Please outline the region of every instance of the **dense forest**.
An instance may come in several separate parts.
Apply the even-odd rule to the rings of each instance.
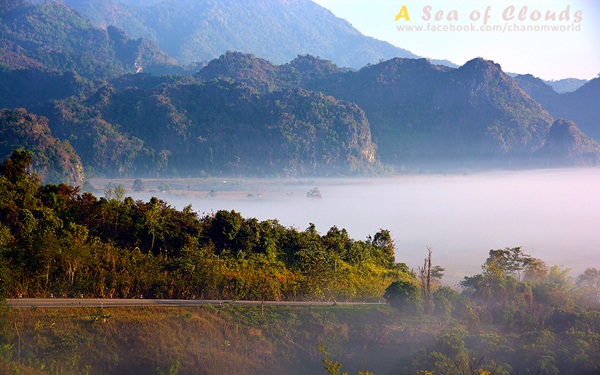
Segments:
[[[394,262],[394,246],[389,231],[382,230],[364,241],[350,239],[346,230],[334,227],[321,236],[311,224],[305,231],[283,227],[275,220],[261,221],[245,217],[234,211],[219,211],[201,218],[188,207],[178,211],[156,197],[145,203],[125,196],[122,185],[110,188],[101,199],[68,185],[40,185],[37,177],[30,173],[31,154],[19,149],[0,166],[0,206],[1,228],[0,291],[8,297],[63,297],[174,298],[281,300],[316,300],[336,298],[346,300],[375,300],[381,297],[386,287],[392,280],[409,278],[408,269]]]
[[[387,305],[351,309],[342,304],[323,309],[265,308],[190,308],[175,317],[162,310],[128,310],[43,313],[22,309],[0,308],[0,369],[7,373],[127,373],[218,374],[224,371],[255,373],[319,373],[340,374],[342,366],[384,374],[595,374],[600,370],[600,270],[591,267],[573,279],[566,268],[546,265],[542,260],[529,256],[520,247],[491,250],[480,274],[463,278],[460,292],[442,284],[444,268],[433,264],[431,250],[420,268],[412,271],[394,258],[394,241],[385,229],[364,240],[351,240],[345,230],[333,227],[325,234],[318,234],[312,224],[305,230],[284,227],[275,220],[259,221],[232,211],[220,211],[200,217],[188,207],[178,211],[156,197],[145,203],[125,197],[121,185],[108,189],[101,199],[70,185],[41,184],[31,170],[31,154],[19,149],[0,165],[0,292],[3,297],[205,298],[267,300],[386,301]],[[109,343],[110,349],[97,347],[99,341]],[[159,325],[161,338],[150,328]],[[149,358],[154,349],[163,353]],[[128,328],[135,320],[137,329]]]

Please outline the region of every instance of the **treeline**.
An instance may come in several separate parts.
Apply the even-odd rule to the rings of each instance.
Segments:
[[[395,264],[393,242],[389,231],[383,230],[363,241],[352,240],[344,229],[332,228],[324,235],[319,234],[312,224],[304,231],[282,226],[275,220],[260,221],[253,218],[245,218],[235,211],[220,211],[200,218],[189,206],[180,211],[154,197],[148,202],[136,201],[124,195],[124,189],[119,186],[107,190],[104,197],[99,198],[68,185],[41,185],[35,175],[30,172],[31,156],[27,151],[17,150],[0,165],[0,292],[7,297],[60,297],[234,299],[267,300],[323,299],[374,300],[381,298],[386,287],[394,280],[409,279],[406,267]]]
[[[599,374],[600,368],[600,269],[589,268],[575,278],[570,276],[570,270],[555,266],[549,267],[541,260],[524,253],[520,247],[491,250],[480,274],[464,278],[460,283],[462,293],[440,284],[434,276],[436,269],[431,266],[431,256],[427,259],[413,282],[395,281],[387,289],[385,295],[388,302],[405,314],[440,319],[446,327],[433,337],[432,342],[424,347],[409,361],[397,366],[396,373],[409,374],[468,374],[493,375],[512,374]]]

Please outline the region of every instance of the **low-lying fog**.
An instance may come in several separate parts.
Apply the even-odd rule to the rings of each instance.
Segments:
[[[600,267],[600,169],[567,169],[476,173],[465,175],[404,175],[387,178],[364,179],[304,180],[216,180],[196,179],[163,181],[160,190],[156,188],[158,181],[144,180],[147,190],[143,193],[131,193],[131,181],[121,182],[134,197],[146,200],[153,195],[165,200],[171,205],[180,209],[191,203],[194,210],[201,214],[223,209],[240,211],[244,217],[255,217],[261,220],[276,219],[285,226],[293,226],[302,230],[314,222],[319,232],[324,233],[333,225],[347,229],[351,238],[364,239],[381,228],[390,230],[396,243],[396,260],[415,268],[421,265],[428,245],[433,249],[434,264],[446,267],[445,283],[454,284],[464,276],[479,273],[490,249],[521,246],[526,253],[544,260],[549,266],[556,265],[573,269],[572,276],[576,275],[588,267]],[[307,192],[316,186],[320,190],[322,198],[308,199]]]

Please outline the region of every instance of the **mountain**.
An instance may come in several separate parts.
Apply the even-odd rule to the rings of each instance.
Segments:
[[[205,81],[227,77],[246,84],[261,92],[271,92],[277,90],[298,87],[309,87],[312,82],[318,82],[330,76],[349,71],[340,68],[330,61],[318,58],[311,55],[302,55],[297,57],[291,62],[280,65],[276,65],[266,60],[253,55],[237,52],[229,52],[211,61],[194,76]]]
[[[598,104],[600,100],[600,78],[595,78],[589,81],[575,91],[561,94],[554,92],[550,86],[540,79],[529,75],[514,77],[519,84],[528,94],[545,108],[554,118],[564,118],[574,121],[581,130],[596,141],[600,143],[600,107]]]
[[[277,65],[251,55],[236,53],[229,53],[209,63],[196,77],[208,80],[218,77],[228,77],[248,85],[259,91],[267,92],[295,85],[358,104],[366,113],[370,123],[373,140],[378,146],[378,154],[383,162],[401,168],[443,163],[512,165],[525,163],[543,144],[554,119],[516,83],[524,84],[526,77],[512,78],[503,72],[499,65],[481,58],[474,59],[457,69],[436,65],[425,59],[406,59],[396,58],[363,68],[358,71],[343,71],[330,62],[310,56],[301,56],[287,64]],[[546,87],[550,97],[559,95],[540,80],[534,80],[531,87],[538,83]]]
[[[555,117],[562,117],[574,121],[583,132],[593,138],[595,141],[600,142],[600,104],[600,76],[591,80],[577,90],[569,93],[561,94],[560,99],[556,105],[552,106],[549,110]]]
[[[32,69],[61,72],[74,71],[81,76],[89,78],[104,78],[143,71],[157,73],[182,72],[176,61],[170,58],[150,41],[142,38],[135,40],[128,38],[124,32],[114,27],[103,29],[96,28],[86,19],[61,2],[46,2],[39,4],[24,2],[18,2],[10,7],[5,7],[0,14],[0,44],[3,48],[0,54],[0,66],[5,70]]]
[[[352,72],[332,76],[309,87],[341,99],[354,102],[364,109],[369,119],[374,142],[378,145],[378,153],[382,161],[401,167],[430,162],[435,164],[456,162],[461,164],[492,163],[506,164],[519,163],[534,151],[541,146],[552,122],[552,118],[543,108],[520,89],[514,80],[503,72],[498,64],[480,58],[474,59],[457,69],[434,65],[427,60],[401,59],[396,58]]]
[[[559,101],[560,94],[553,89],[550,85],[541,79],[529,74],[519,75],[512,77],[522,89],[531,97],[546,108],[552,108],[555,102]]]
[[[575,91],[589,81],[581,79],[574,78],[565,78],[567,79],[553,80],[546,80],[543,82],[552,87],[554,91],[561,94]]]
[[[79,157],[69,143],[60,140],[53,137],[48,125],[47,119],[28,112],[22,108],[13,110],[3,109],[0,112],[0,159],[4,160],[11,155],[14,150],[21,148],[29,150],[32,156],[34,172],[44,181],[48,183],[57,183],[66,182],[77,185],[83,182],[83,167]]]
[[[389,166],[402,170],[447,170],[451,168],[520,167],[531,165],[543,156],[558,165],[581,163],[581,158],[573,161],[572,153],[557,152],[558,159],[547,158],[559,136],[548,138],[553,118],[531,95],[550,108],[553,101],[577,96],[595,98],[594,79],[574,93],[557,94],[542,81],[532,76],[510,77],[494,62],[477,57],[458,68],[435,65],[426,59],[394,59],[367,66],[357,71],[340,68],[332,62],[309,55],[302,55],[287,63],[278,65],[250,54],[231,52],[209,62],[195,75],[155,76],[143,73],[124,75],[104,81],[90,81],[75,74],[33,69],[1,71],[0,106],[24,106],[49,119],[47,123],[55,137],[70,140],[89,175],[120,176],[190,176],[221,175],[272,176],[327,176],[376,173]],[[581,152],[590,160],[593,147]],[[546,151],[538,152],[549,141]]]
[[[193,77],[170,80],[139,75],[113,81],[111,86],[79,109],[61,110],[59,135],[71,138],[73,129],[99,129],[121,135],[124,145],[138,145],[130,149],[127,163],[110,157],[110,163],[101,164],[103,171],[113,170],[112,163],[125,171],[148,174],[148,165],[163,160],[165,165],[153,171],[168,174],[167,165],[180,173],[302,175],[346,173],[353,170],[374,170],[370,162],[377,160],[397,168],[422,169],[457,167],[524,166],[545,143],[554,119],[492,61],[476,58],[457,69],[436,65],[425,59],[393,59],[355,71],[342,70],[331,62],[308,55],[300,56],[287,64],[277,65],[252,55],[232,52],[210,62]],[[344,127],[342,145],[359,145],[353,148],[333,146],[328,142],[339,142],[340,135],[327,135],[338,126],[341,117],[350,119],[351,126],[361,131],[350,132]],[[300,130],[321,123],[323,135],[321,139],[334,148],[315,151],[316,139]],[[92,160],[107,160],[106,155],[82,155],[82,159],[92,165],[98,165]],[[92,154],[95,146],[76,143],[75,147]],[[87,113],[89,118],[72,121],[78,113]],[[263,145],[252,153],[252,146],[245,142]],[[113,148],[103,146],[95,149],[104,152]],[[82,142],[94,136],[76,137]],[[195,160],[194,169],[189,169],[190,160]],[[331,159],[334,154],[344,156]]]
[[[52,119],[54,132],[63,138],[71,139],[88,171],[106,175],[171,176],[236,175],[286,176],[322,176],[372,173],[379,169],[375,153],[376,148],[371,139],[369,123],[363,111],[356,104],[340,101],[332,97],[298,88],[283,89],[264,95],[251,87],[228,79],[215,79],[209,82],[195,82],[183,77],[181,81],[144,87],[145,75],[140,74],[128,78],[128,85],[106,86],[85,101],[74,103],[67,100],[57,103]],[[134,85],[139,78],[141,85]]]
[[[571,166],[594,166],[600,164],[600,145],[596,142],[585,135],[582,131],[578,129],[574,122],[562,119],[558,119],[553,124],[544,146],[536,153],[536,157],[542,162],[554,166],[558,165]]]
[[[133,0],[63,0],[66,4],[90,19],[98,27],[117,26],[136,38],[143,37],[151,40],[172,57],[185,64],[214,59],[228,51],[238,51],[250,53],[280,64],[307,53],[330,60],[343,67],[360,68],[367,64],[394,57],[418,57],[408,51],[379,40],[362,35],[350,23],[335,16],[329,11],[308,0],[171,0],[144,2]]]
[[[58,100],[80,95],[93,89],[88,82],[73,72],[68,72],[60,73],[43,69],[26,69],[6,70],[0,69],[0,108],[26,108],[31,111],[36,113],[48,110],[50,103],[55,100]]]
[[[444,84],[435,90],[433,105],[442,108],[446,107],[446,113],[438,114],[438,123],[443,126],[454,121],[463,126],[466,131],[474,130],[477,138],[481,137],[481,154],[501,154],[509,151],[514,154],[526,154],[538,148],[546,137],[549,125],[552,121],[551,116],[536,102],[519,88],[515,81],[503,72],[499,64],[477,57],[458,69],[447,72]]]

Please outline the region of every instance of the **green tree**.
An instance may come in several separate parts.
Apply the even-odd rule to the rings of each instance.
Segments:
[[[533,258],[529,255],[524,253],[520,247],[516,247],[512,248],[508,248],[495,250],[490,250],[488,259],[485,261],[488,266],[494,266],[506,275],[513,276],[520,280],[522,275],[522,271],[526,269],[533,262]]]
[[[323,345],[319,343],[318,350],[323,354],[323,358],[324,368],[329,375],[348,375],[348,372],[341,372],[342,365],[340,362],[331,360],[328,355]],[[373,373],[369,371],[364,372],[360,371],[356,375],[373,375]]]
[[[375,258],[379,261],[381,265],[388,268],[393,268],[395,261],[395,245],[389,230],[382,229],[376,233],[370,241],[371,244],[376,250]]]
[[[144,182],[140,179],[135,179],[132,186],[132,190],[136,192],[141,192],[145,190],[145,186]]]
[[[234,242],[238,233],[242,227],[243,219],[239,213],[235,211],[220,210],[213,216],[204,218],[207,225],[206,232],[208,239],[215,245],[215,253],[219,254],[227,250],[237,250],[233,248]]]
[[[435,313],[441,316],[450,317],[452,313],[453,305],[460,297],[459,293],[447,286],[442,285],[433,292],[434,312]]]
[[[105,192],[105,196],[107,203],[105,206],[108,220],[109,224],[114,222],[113,236],[117,236],[120,215],[121,207],[125,197],[125,190],[123,186],[119,184],[113,188],[108,188]]]
[[[154,248],[156,237],[157,232],[163,224],[165,219],[162,213],[161,205],[159,201],[156,197],[152,197],[150,201],[144,214],[145,224],[152,238],[151,237],[150,251],[153,252]]]
[[[10,228],[6,226],[0,222],[0,304],[2,303],[1,300],[5,298],[8,284],[9,286],[12,282],[12,274],[11,270],[6,254],[12,241],[12,237],[11,233]]]
[[[30,169],[32,162],[32,157],[28,150],[18,149],[13,152],[10,157],[0,164],[0,175],[4,176],[8,180],[12,182],[16,182],[22,179],[29,178],[34,178],[34,176]]]
[[[422,310],[422,306],[420,296],[420,291],[418,286],[414,282],[401,280],[392,282],[385,291],[384,296],[388,304],[402,311],[411,312],[419,312]]]
[[[596,268],[587,268],[584,272],[577,277],[576,282],[576,286],[582,291],[586,298],[593,306],[600,307],[600,271]]]

